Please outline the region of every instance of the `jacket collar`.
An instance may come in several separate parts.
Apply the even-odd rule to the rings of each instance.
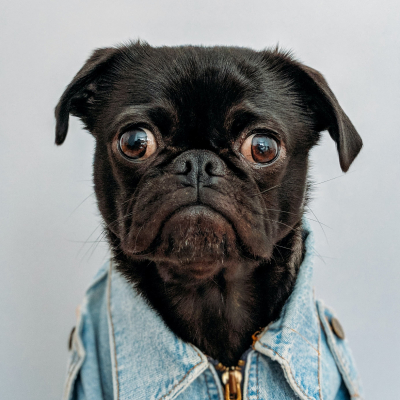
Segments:
[[[191,344],[182,341],[167,327],[161,318],[118,272],[113,268],[112,263],[109,274],[108,299],[108,306],[110,345],[112,355],[114,399],[136,399],[140,398],[172,400],[188,387],[208,366],[207,357]]]
[[[179,339],[165,324],[161,318],[149,305],[115,269],[111,262],[108,280],[108,309],[110,344],[112,354],[114,399],[127,399],[144,398],[172,400],[182,392],[200,375],[210,366],[206,356],[194,346]],[[279,362],[290,385],[302,397],[320,399],[318,382],[320,330],[313,297],[311,283],[312,277],[313,237],[311,231],[306,240],[306,254],[301,266],[294,290],[286,303],[278,320],[270,324],[259,336],[253,349]],[[302,368],[307,365],[307,374]]]
[[[279,319],[270,324],[262,331],[253,347],[254,349],[278,362],[282,367],[287,380],[295,392],[302,398],[320,399],[322,397],[319,379],[321,346],[320,328],[318,315],[313,295],[312,281],[314,252],[314,237],[307,223],[303,223],[309,232],[305,243],[306,251],[293,291],[283,308]]]

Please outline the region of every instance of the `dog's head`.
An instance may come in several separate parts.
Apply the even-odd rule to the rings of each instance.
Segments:
[[[258,52],[243,48],[221,47],[169,47],[154,48],[146,44],[137,43],[126,46],[96,50],[66,89],[56,109],[56,144],[62,144],[67,134],[69,114],[78,116],[96,139],[94,166],[95,189],[99,206],[115,252],[120,252],[129,260],[143,260],[154,262],[163,281],[192,278],[192,282],[209,279],[223,270],[228,280],[243,273],[243,265],[250,269],[271,257],[275,245],[289,234],[301,219],[305,200],[309,150],[318,142],[320,132],[327,129],[336,143],[342,170],[346,172],[362,147],[362,141],[322,76],[316,71],[297,62],[289,55],[276,50]]]

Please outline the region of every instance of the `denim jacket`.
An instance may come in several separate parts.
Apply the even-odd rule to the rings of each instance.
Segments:
[[[111,261],[101,268],[87,292],[79,313],[77,325],[71,337],[71,349],[64,395],[64,400],[141,400],[171,400],[224,399],[223,385],[212,361],[192,344],[182,341],[166,326],[161,318],[121,275],[115,269]],[[306,241],[306,254],[300,269],[294,290],[285,305],[278,320],[271,323],[259,334],[251,349],[245,353],[245,364],[243,368],[243,400],[290,399],[317,399],[322,400],[363,399],[362,389],[346,339],[339,338],[332,322],[335,318],[333,312],[320,301],[314,301],[312,283],[313,236],[310,232]]]

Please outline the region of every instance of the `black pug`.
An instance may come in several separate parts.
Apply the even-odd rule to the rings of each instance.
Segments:
[[[295,60],[290,54],[274,50],[257,51],[233,47],[154,47],[138,42],[124,46],[96,50],[66,89],[56,108],[56,144],[61,145],[67,136],[69,114],[79,117],[96,140],[94,163],[95,192],[114,259],[119,271],[137,288],[175,334],[198,347],[201,351],[227,366],[236,365],[240,357],[252,343],[252,334],[278,317],[294,286],[304,250],[302,219],[307,201],[308,153],[318,142],[321,131],[328,130],[337,147],[341,169],[346,172],[362,147],[362,141],[321,74]]]

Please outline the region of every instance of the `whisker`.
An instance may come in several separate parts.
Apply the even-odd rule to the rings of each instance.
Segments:
[[[323,259],[327,259],[338,260],[339,258],[327,256],[320,255],[320,257],[325,258]]]
[[[295,228],[280,221],[267,218],[266,218],[262,216],[261,216],[264,220],[268,220],[269,221],[278,223],[283,225],[289,228],[291,229],[289,230],[293,230]]]
[[[352,171],[345,174],[342,174],[342,175],[331,178],[321,182],[316,183],[312,183],[312,185],[317,185],[325,183],[333,180],[347,176],[357,171]]]
[[[311,208],[308,206],[306,207],[310,210],[317,220],[324,234],[325,238],[327,242],[328,243],[329,243],[328,238],[324,229],[322,225],[318,219],[318,218]]]
[[[76,257],[78,257],[81,252],[86,244],[92,236],[97,230],[100,226],[101,228],[101,223],[96,226],[96,227],[92,232],[87,239],[83,244],[79,250]]]
[[[221,289],[221,287],[214,278],[211,278],[211,279],[215,284],[217,287]]]
[[[314,249],[315,255],[319,258],[320,258],[322,262],[326,265],[327,265],[325,261],[323,256],[320,255],[314,247]]]
[[[88,260],[90,260],[90,259],[94,253],[99,244],[99,243],[103,242],[102,240],[98,240],[91,253]],[[105,231],[103,231],[102,234],[103,236],[105,233]]]
[[[297,215],[297,213],[290,212],[276,209],[272,209],[268,208],[265,210],[269,211],[273,211],[285,213],[293,215]],[[320,224],[321,224],[330,229],[332,229],[331,227],[323,223],[318,220],[315,220],[311,218],[307,217],[303,217],[311,221],[318,222]],[[311,208],[310,210],[312,211]]]
[[[83,241],[73,240],[69,240],[67,239],[68,242],[73,243],[95,243],[98,241]],[[100,242],[108,243],[108,241],[107,240],[103,240]]]
[[[88,260],[89,260],[94,251],[98,244],[99,239],[105,234],[105,231],[102,231],[95,241],[91,244],[89,248],[85,253],[81,260],[82,261],[83,261],[90,251],[93,249],[93,250]],[[96,242],[96,246],[95,244]]]
[[[279,245],[275,244],[274,247],[277,247],[282,248],[288,250],[294,250],[290,248],[289,248]]]
[[[131,213],[127,213],[126,215],[120,216],[114,220],[109,223],[108,224],[104,222],[104,225],[109,228],[111,229],[110,226],[117,222],[121,222],[132,215],[133,215],[133,212],[129,212]]]
[[[281,186],[281,184],[277,184],[279,185],[276,185],[272,187],[265,190],[261,191],[260,192],[255,194],[250,197],[253,197],[259,195],[260,195],[269,191],[280,186]]]
[[[77,205],[69,215],[64,222],[64,223],[68,221],[68,220],[81,205],[92,196],[96,193],[93,192],[91,193],[83,200]]]
[[[144,225],[142,225],[138,231],[136,236],[134,248],[133,252],[135,252],[136,248],[137,241],[139,234],[142,229]]]
[[[104,260],[108,258],[109,260],[111,257],[110,250],[109,247],[105,253],[105,256],[103,257],[102,262],[104,262]]]
[[[282,246],[276,245],[276,248],[278,252],[279,253],[281,258],[284,259],[283,255],[282,254],[279,249],[280,248],[285,248]]]

